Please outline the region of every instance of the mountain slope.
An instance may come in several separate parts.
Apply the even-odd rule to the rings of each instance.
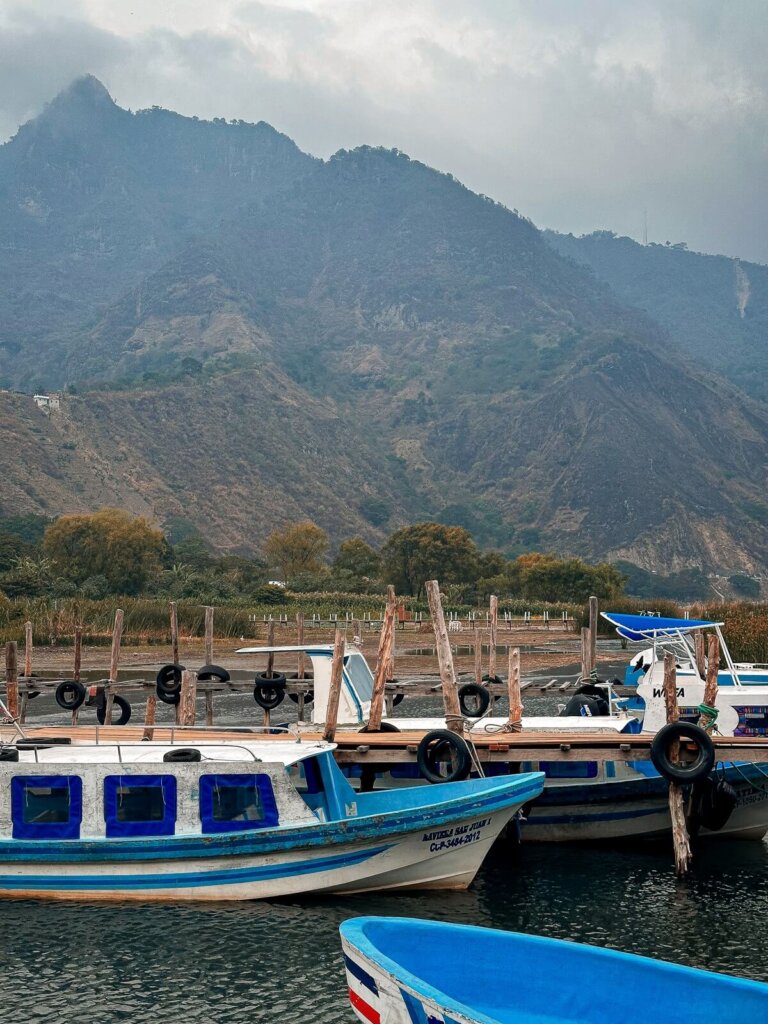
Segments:
[[[652,244],[645,247],[628,238],[603,231],[580,237],[547,231],[544,236],[558,252],[590,267],[624,302],[644,310],[669,331],[670,338],[687,354],[719,371],[748,393],[765,401],[765,381],[768,370],[768,267],[725,257],[691,252],[676,246]]]

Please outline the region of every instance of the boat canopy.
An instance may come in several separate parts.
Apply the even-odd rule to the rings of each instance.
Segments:
[[[705,620],[660,617],[656,616],[607,612],[602,612],[602,617],[615,626],[619,635],[630,641],[637,642],[652,640],[661,637],[668,637],[703,629],[716,629],[724,623]]]

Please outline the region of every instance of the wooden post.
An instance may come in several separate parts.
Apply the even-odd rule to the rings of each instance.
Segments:
[[[171,601],[169,605],[170,621],[170,630],[172,650],[172,664],[179,664],[179,644],[178,625],[177,606],[176,602]]]
[[[477,629],[474,647],[474,667],[475,685],[482,685],[482,631]]]
[[[491,595],[490,600],[489,649],[488,672],[491,681],[497,674],[497,656],[496,652],[497,644],[498,612],[498,599],[496,595]]]
[[[380,635],[375,673],[367,731],[380,731],[386,687],[387,673],[389,662],[389,653],[393,642],[395,611],[395,601],[388,599],[385,611]]]
[[[143,734],[143,740],[151,741],[154,736],[154,731],[153,727],[156,721],[157,697],[155,693],[151,693],[147,698],[145,712],[145,728]]]
[[[302,646],[304,643],[304,618],[303,613],[299,612],[296,614],[297,634],[297,646]],[[303,651],[298,652],[297,667],[297,675],[300,680],[305,679],[305,655]],[[303,702],[301,708],[303,711]]]
[[[508,720],[503,731],[522,732],[522,722],[523,710],[520,685],[520,649],[509,647],[508,652],[508,688],[509,710]]]
[[[25,622],[25,652],[24,677],[29,678],[32,674],[32,661],[33,639],[33,626],[31,621]]]
[[[705,688],[703,700],[704,705],[714,708],[716,703],[718,690],[718,676],[720,656],[719,651],[719,641],[717,635],[713,634],[708,636],[708,646]],[[714,725],[714,721],[709,715],[702,713],[698,722],[699,726],[708,730]]]
[[[6,698],[7,706],[10,716],[15,720],[19,717],[18,665],[17,660],[17,644],[15,641],[7,642],[5,648],[6,670]]]
[[[588,627],[583,627],[581,631],[581,682],[589,680],[591,671],[590,664],[590,637]]]
[[[337,628],[335,634],[335,638],[331,674],[329,694],[323,735],[323,739],[328,742],[333,742],[336,731],[343,673],[344,639],[343,633]]]
[[[268,626],[268,633],[267,646],[272,648],[275,644],[275,623],[273,619],[270,619]],[[274,674],[274,653],[270,652],[268,656],[266,672],[268,678],[272,678]]]
[[[113,629],[109,674],[109,678],[106,689],[105,710],[105,724],[110,726],[114,695],[113,689],[117,681],[120,650],[124,619],[124,610],[117,608]]]
[[[195,724],[196,712],[197,680],[197,673],[185,669],[182,674],[179,709],[179,724],[183,726],[191,726]]]
[[[392,640],[389,646],[387,667],[386,672],[386,677],[389,681],[395,678],[394,638],[394,629],[393,631]],[[391,602],[397,611],[397,605],[395,587],[390,584],[387,588],[387,603]]]
[[[463,733],[463,717],[460,710],[453,659],[437,580],[426,581],[426,590],[435,637],[438,662],[442,686],[446,723],[448,729],[459,734]]]
[[[598,624],[598,599],[594,596],[589,597],[589,675],[595,669],[597,664],[596,653],[596,648]]]
[[[696,630],[694,633],[694,640],[695,662],[697,673],[700,679],[704,680],[706,671],[705,660],[705,642],[704,635],[702,630]]]
[[[214,609],[212,606],[205,606],[205,664],[211,664],[213,661],[213,639]]]
[[[74,656],[73,679],[80,682],[82,654],[82,637],[83,633],[82,628],[76,628],[74,636]]]
[[[683,793],[681,786],[673,782],[669,782],[669,805],[672,828],[672,835],[675,854],[676,872],[679,877],[685,876],[690,867],[692,856],[686,824]],[[676,692],[676,676],[675,659],[672,654],[666,654],[664,660],[664,694],[667,724],[678,721],[679,715]],[[670,759],[676,760],[679,754],[673,748]]]

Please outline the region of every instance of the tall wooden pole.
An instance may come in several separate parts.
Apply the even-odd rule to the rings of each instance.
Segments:
[[[454,664],[437,580],[426,581],[426,590],[435,637],[438,662],[442,686],[446,723],[448,729],[459,734],[463,733],[463,717],[460,710]]]
[[[394,636],[394,631],[393,629],[392,639],[389,645],[388,652],[388,660],[386,672],[386,677],[389,681],[395,678]],[[395,587],[390,584],[387,588],[387,604],[391,602],[397,611],[397,605]]]
[[[124,611],[118,608],[115,613],[110,660],[109,677],[106,689],[105,708],[105,724],[110,726],[114,696],[114,687],[117,681],[120,652],[124,621]]]
[[[191,726],[195,724],[196,712],[197,680],[197,673],[185,669],[182,674],[179,709],[179,724],[183,726]]]
[[[497,655],[496,651],[497,647],[498,625],[498,599],[496,595],[491,595],[489,605],[490,616],[489,617],[489,647],[488,672],[490,680],[493,681],[497,674]]]
[[[81,627],[75,628],[74,643],[74,656],[73,679],[80,682],[82,655],[82,641],[83,631]]]
[[[718,677],[720,656],[719,649],[719,641],[717,635],[713,634],[708,637],[708,649],[706,669],[706,677],[703,704],[714,709],[716,704],[718,691]],[[714,720],[709,714],[701,713],[698,723],[700,727],[708,729],[714,724]]]
[[[591,672],[590,661],[590,639],[588,627],[583,627],[581,631],[581,661],[582,665],[581,672],[581,682],[589,680]]]
[[[297,634],[297,646],[302,646],[304,643],[304,618],[303,613],[299,612],[296,614]],[[304,679],[305,675],[305,655],[303,651],[298,652],[297,667],[297,675],[300,680]]]
[[[522,721],[523,711],[520,681],[520,649],[509,647],[508,652],[508,678],[507,682],[508,688],[509,710],[508,721],[504,727],[505,731],[522,732]]]
[[[214,608],[211,606],[205,606],[205,663],[210,665],[213,661],[213,639],[214,617]]]
[[[683,790],[678,783],[669,782],[669,805],[677,876],[682,877],[687,873],[690,867],[692,856],[685,817]],[[675,722],[680,718],[676,692],[676,671],[674,655],[667,653],[664,659],[664,694],[667,723]],[[676,760],[679,752],[672,750],[671,759]]]
[[[24,675],[25,679],[31,677],[32,673],[33,630],[33,626],[31,621],[25,622],[25,652]]]
[[[271,648],[275,646],[275,623],[273,619],[269,619],[268,627],[267,646]],[[274,664],[275,656],[273,651],[268,654],[266,673],[268,678],[272,678],[274,674]]]
[[[333,742],[336,731],[343,673],[343,663],[345,643],[343,633],[337,627],[335,637],[329,693],[323,736],[324,741]]]
[[[14,720],[18,718],[19,714],[18,664],[17,657],[17,643],[14,641],[6,643],[5,650],[6,674],[6,698],[8,710],[11,716]]]
[[[368,725],[368,731],[376,731],[380,730],[386,689],[387,673],[389,665],[389,653],[393,644],[394,624],[396,609],[395,600],[388,597],[380,634],[377,658]]]
[[[596,649],[598,625],[598,598],[592,595],[589,599],[589,675],[597,666]]]
[[[172,600],[169,604],[170,630],[172,650],[172,660],[173,664],[179,664],[179,644],[177,603]]]
[[[694,642],[695,662],[697,673],[700,679],[705,679],[706,666],[705,663],[705,638],[702,630],[696,630],[694,633]]]
[[[482,631],[478,629],[475,634],[474,653],[474,676],[476,685],[482,685],[482,679]]]

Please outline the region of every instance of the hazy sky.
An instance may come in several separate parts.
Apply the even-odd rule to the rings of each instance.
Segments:
[[[73,78],[89,71],[102,80],[119,104],[135,109],[157,104],[191,115],[266,120],[292,137],[304,149],[321,156],[365,143],[399,148],[530,216],[540,226],[579,233],[605,227],[640,238],[647,207],[649,240],[686,241],[690,247],[768,262],[768,0],[317,0],[0,0],[0,137],[6,139]]]

